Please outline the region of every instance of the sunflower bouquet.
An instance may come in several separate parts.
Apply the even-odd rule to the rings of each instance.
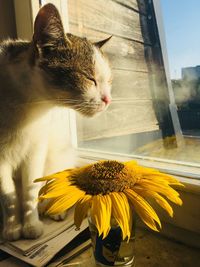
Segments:
[[[123,241],[124,239],[130,240],[133,217],[133,209],[144,223],[154,231],[159,231],[161,227],[161,222],[153,207],[149,204],[148,199],[153,199],[172,217],[174,211],[166,199],[178,205],[182,205],[182,202],[177,191],[170,186],[184,186],[172,176],[159,172],[158,170],[141,166],[134,161],[124,162],[105,160],[79,168],[70,169],[45,177],[37,179],[36,182],[46,181],[46,183],[41,189],[39,193],[39,201],[50,199],[45,209],[45,213],[52,215],[64,212],[75,205],[74,218],[74,222],[77,228],[79,228],[84,218],[88,216],[89,211],[91,220],[96,227],[99,235],[103,239],[107,237],[111,229],[113,220],[120,228]]]

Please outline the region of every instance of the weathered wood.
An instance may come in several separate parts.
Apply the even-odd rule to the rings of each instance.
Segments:
[[[128,101],[116,103],[112,103],[106,112],[102,113],[99,117],[89,118],[78,117],[78,140],[89,140],[103,138],[107,137],[118,136],[149,131],[153,131],[158,129],[157,121],[155,115],[151,100],[149,101]]]
[[[112,95],[113,99],[142,99],[152,99],[149,86],[150,86],[149,81],[149,74],[147,73],[138,72],[123,70],[117,70],[113,69],[113,76]]]
[[[143,14],[146,14],[147,13],[145,0],[112,0],[114,1],[121,4],[138,11],[139,12]]]
[[[107,54],[113,68],[117,68],[129,70],[133,70],[147,72],[148,70],[145,57],[144,54],[144,45],[140,43],[121,38],[119,37],[113,36],[107,44],[103,47],[103,51]],[[70,32],[76,35],[87,37],[89,39],[94,42],[98,41],[105,38],[109,36],[109,35],[102,32],[98,32],[84,27],[80,29],[77,25],[71,24],[69,26]]]
[[[140,14],[136,12],[115,2],[106,0],[99,0],[98,3],[93,0],[86,0],[88,1],[80,0],[68,0],[69,18],[69,22],[75,24],[79,26],[79,28],[85,27],[110,34],[118,36],[132,40],[136,40],[142,42],[149,43],[148,31],[144,30],[144,28],[141,32],[140,18]],[[144,23],[143,27],[146,27],[146,25]]]

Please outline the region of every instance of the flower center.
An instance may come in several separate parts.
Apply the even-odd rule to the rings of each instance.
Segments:
[[[123,163],[116,161],[110,161],[108,160],[88,166],[88,168],[78,172],[73,175],[73,181],[79,188],[83,190],[88,194],[92,195],[103,194],[107,194],[114,191],[117,192],[123,191],[125,188],[129,188],[135,184],[136,178],[137,177],[133,177],[133,173],[129,171],[127,167]]]

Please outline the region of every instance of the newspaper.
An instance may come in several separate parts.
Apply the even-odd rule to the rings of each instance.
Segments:
[[[84,261],[85,263],[86,259],[82,259],[82,253],[91,248],[91,240],[88,240],[79,245],[65,254],[64,256],[60,257],[54,261],[53,260],[50,264],[48,263],[44,266],[48,267],[58,267],[71,266],[71,264],[70,262],[78,257],[80,258],[81,262]],[[0,259],[0,267],[30,267],[30,264],[26,263],[19,259],[8,254],[7,255],[7,256],[2,259]],[[87,260],[91,262],[91,256],[89,255],[87,259]],[[87,265],[90,266],[90,264]]]
[[[67,218],[63,221],[58,222],[50,219],[44,218],[44,234],[39,238],[35,240],[25,240],[25,239],[12,242],[5,242],[2,244],[0,244],[0,250],[1,250],[31,265],[39,267],[45,266],[55,255],[73,239],[80,233],[88,227],[87,220],[84,220],[79,230],[78,231],[73,223],[73,210],[70,210]]]

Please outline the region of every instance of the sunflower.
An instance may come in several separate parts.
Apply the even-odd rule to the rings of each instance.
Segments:
[[[41,189],[39,193],[39,202],[49,198],[49,202],[45,208],[45,213],[50,215],[61,213],[75,205],[74,218],[74,223],[78,229],[83,221],[90,211],[91,220],[95,224],[99,234],[104,238],[108,235],[112,222],[114,222],[121,227],[123,239],[130,238],[132,222],[133,210],[137,213],[144,223],[154,231],[158,231],[161,227],[161,223],[159,218],[152,206],[148,203],[147,199],[152,197],[172,218],[173,210],[166,198],[177,205],[183,205],[178,192],[171,187],[172,185],[184,186],[177,180],[171,176],[160,172],[156,169],[148,168],[138,165],[136,161],[123,162],[109,160],[102,161],[79,168],[69,169],[52,175],[37,179],[36,182],[46,181],[46,183]]]

